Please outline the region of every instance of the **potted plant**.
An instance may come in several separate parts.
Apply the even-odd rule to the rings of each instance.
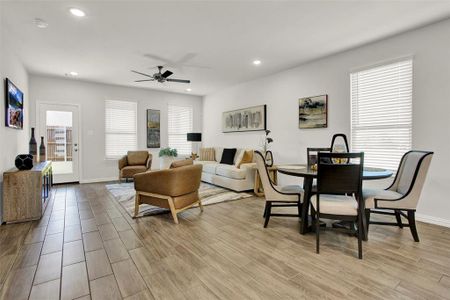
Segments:
[[[178,154],[176,149],[173,149],[168,147],[166,148],[162,148],[159,153],[160,161],[160,169],[168,169],[173,161],[174,161]]]

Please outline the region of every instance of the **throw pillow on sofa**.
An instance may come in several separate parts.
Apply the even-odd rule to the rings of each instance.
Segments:
[[[202,161],[215,161],[215,149],[213,148],[202,148],[200,149],[200,153],[199,160]]]
[[[253,161],[253,150],[245,150],[243,154],[242,159],[238,162],[237,163],[237,167],[240,168],[242,164],[252,163]]]
[[[223,150],[222,157],[220,163],[223,164],[233,165],[234,163],[234,159],[237,149],[235,148],[226,148]]]

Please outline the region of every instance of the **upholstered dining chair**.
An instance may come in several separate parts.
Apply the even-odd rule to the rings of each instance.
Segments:
[[[366,238],[368,235],[369,224],[386,225],[390,226],[409,227],[412,235],[415,241],[419,243],[419,237],[417,231],[415,220],[415,212],[434,152],[413,150],[405,153],[400,162],[397,173],[393,182],[389,187],[384,190],[370,189],[363,188],[363,196],[365,200],[366,228]],[[394,215],[396,218],[396,222],[380,222],[370,221],[370,217],[371,213],[377,213],[387,215]],[[401,218],[403,216],[408,220],[408,224],[403,224]]]
[[[264,191],[264,195],[266,201],[264,213],[264,228],[266,228],[269,222],[271,216],[282,217],[300,217],[302,208],[303,190],[299,185],[288,185],[284,186],[276,185],[271,181],[264,158],[261,152],[255,151],[254,158]],[[296,214],[272,213],[272,207],[297,207],[298,213]]]
[[[319,152],[318,157],[317,193],[311,197],[312,215],[315,220],[316,242],[316,252],[319,253],[320,245],[320,218],[348,221],[357,223],[358,249],[358,257],[362,259],[363,220],[364,214],[364,203],[361,195],[364,158],[364,153],[331,153]],[[335,158],[340,161],[344,160],[347,163],[334,163]]]

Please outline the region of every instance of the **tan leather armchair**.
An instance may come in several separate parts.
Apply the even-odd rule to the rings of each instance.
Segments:
[[[198,203],[201,211],[203,211],[203,207],[198,192],[201,179],[202,165],[192,165],[192,162],[184,162],[178,167],[179,164],[172,165],[170,169],[143,173],[134,175],[134,183],[136,192],[135,203],[135,217],[139,214],[139,204],[147,204],[164,208],[170,209],[174,222],[179,224],[177,214],[193,206]]]
[[[147,151],[128,151],[127,155],[123,156],[118,162],[119,172],[119,180],[124,179],[128,180],[128,178],[133,178],[134,175],[140,173],[145,172],[151,169],[152,158],[152,154]]]

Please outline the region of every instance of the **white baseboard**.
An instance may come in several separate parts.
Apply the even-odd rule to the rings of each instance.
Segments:
[[[416,220],[419,221],[426,223],[442,226],[450,228],[450,220],[426,215],[416,213]]]
[[[81,184],[92,183],[106,182],[113,181],[118,181],[118,177],[112,177],[108,178],[100,178],[88,179],[84,179],[80,180],[80,182]]]

